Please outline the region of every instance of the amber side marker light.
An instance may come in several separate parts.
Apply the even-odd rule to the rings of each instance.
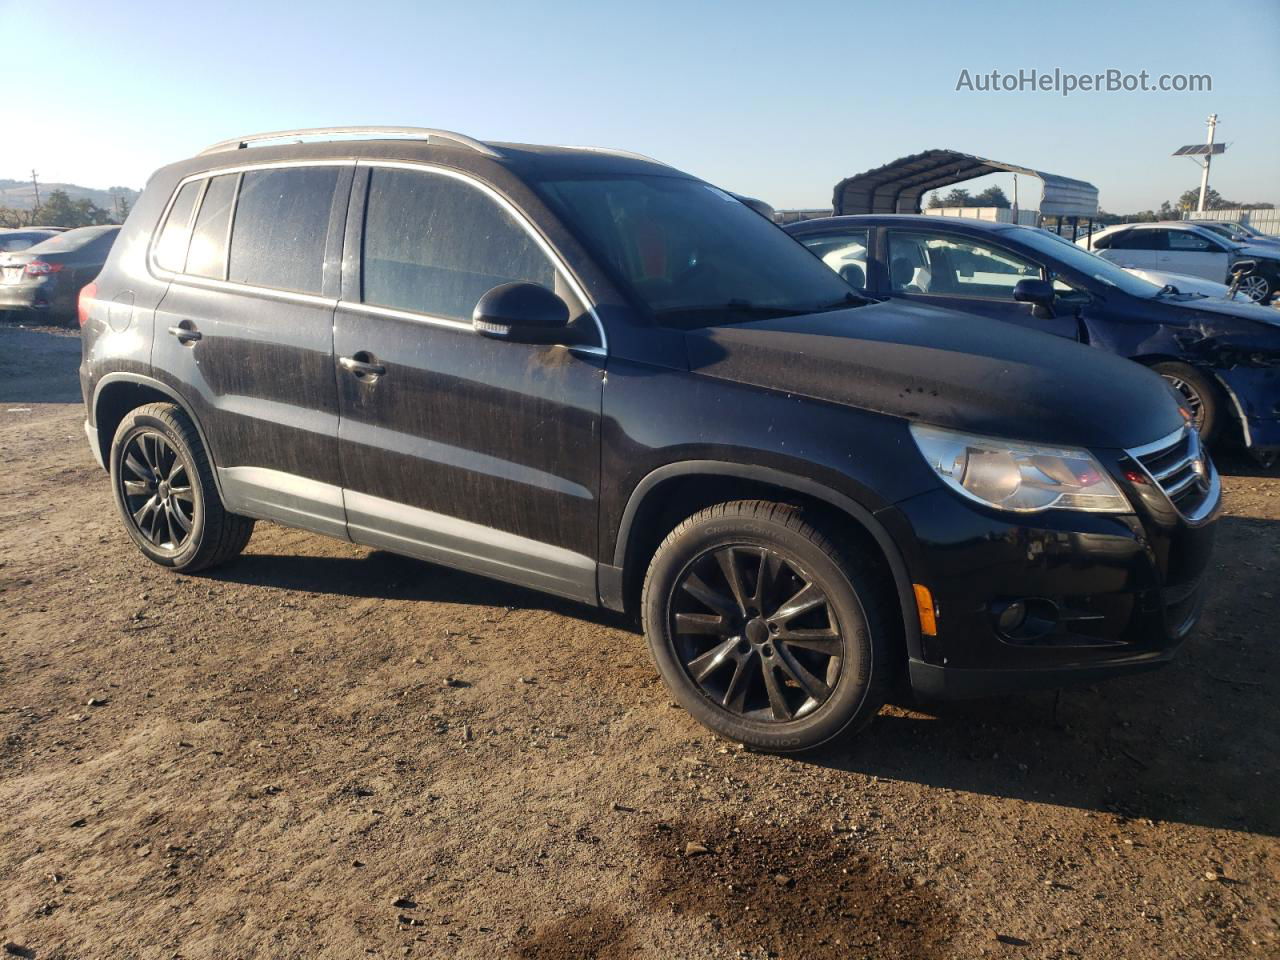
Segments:
[[[937,636],[937,629],[934,603],[930,590],[925,586],[916,582],[913,586],[922,635],[931,636]]]

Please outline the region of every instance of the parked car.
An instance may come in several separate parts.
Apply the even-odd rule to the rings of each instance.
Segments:
[[[772,751],[807,749],[868,723],[902,673],[924,695],[971,695],[1128,673],[1165,663],[1197,619],[1221,497],[1220,481],[1175,395],[1154,373],[1100,351],[1000,322],[901,303],[871,304],[763,217],[722,190],[655,161],[607,151],[491,143],[440,131],[341,128],[346,140],[265,145],[280,134],[238,138],[156,172],[134,209],[101,275],[80,296],[87,440],[109,477],[124,528],[150,561],[189,573],[232,560],[263,518],[639,615],[657,668],[681,704],[716,732]]]
[[[1248,224],[1235,221],[1203,220],[1189,220],[1184,222],[1204,227],[1242,243],[1260,242],[1271,243],[1280,243],[1280,237],[1264,233]]]
[[[86,227],[53,234],[39,243],[18,252],[0,254],[0,310],[28,311],[47,315],[59,321],[75,322],[79,290],[98,275],[121,228],[115,225]]]
[[[1157,269],[1203,277],[1210,280],[1229,283],[1233,265],[1239,261],[1253,261],[1253,266],[1241,281],[1238,289],[1256,303],[1269,304],[1280,282],[1280,247],[1271,243],[1236,243],[1202,226],[1183,222],[1157,222],[1111,226],[1077,242],[1103,257],[1122,266]]]
[[[1280,451],[1280,315],[1262,307],[1171,290],[1138,277],[1046,230],[960,218],[887,215],[836,217],[803,221],[783,227],[865,295],[954,309],[1053,334],[1134,360],[1162,374],[1183,395],[1206,442],[1215,438],[1235,419],[1245,445],[1265,461]]]
[[[7,228],[0,230],[0,253],[16,252],[24,250],[55,235],[58,231],[46,228]]]

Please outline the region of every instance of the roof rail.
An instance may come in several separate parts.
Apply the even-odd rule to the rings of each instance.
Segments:
[[[199,156],[232,150],[244,149],[255,143],[272,140],[299,139],[306,137],[334,137],[346,135],[356,135],[360,139],[400,138],[426,140],[443,140],[475,151],[490,157],[498,158],[502,155],[493,148],[471,137],[451,131],[429,128],[385,126],[344,126],[297,129],[255,134],[218,142],[200,151]]]
[[[606,147],[579,145],[560,145],[560,149],[577,150],[600,153],[636,159],[665,166],[669,165],[652,157],[631,151]]]

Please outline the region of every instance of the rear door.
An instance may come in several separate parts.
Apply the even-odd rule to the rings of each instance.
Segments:
[[[158,377],[169,380],[191,404],[210,449],[225,502],[232,511],[346,537],[337,448],[338,408],[333,369],[332,326],[340,277],[341,240],[353,164],[271,166],[217,175],[182,186],[152,253],[153,268],[172,273],[171,283],[157,310],[152,364]]]
[[[1147,269],[1163,269],[1158,262],[1160,257],[1166,253],[1168,244],[1167,237],[1169,231],[1152,228],[1135,227],[1112,239],[1106,249],[1099,251],[1100,255],[1122,267],[1135,267]]]
[[[479,296],[498,284],[519,279],[546,285],[567,301],[578,324],[598,335],[597,323],[574,282],[515,208],[491,189],[454,171],[414,165],[361,165],[353,192],[343,273],[343,296],[334,323],[341,415],[340,450],[351,539],[591,602],[596,600],[595,568],[599,474],[599,426],[604,367],[603,343],[580,348],[512,343],[483,338],[473,332],[470,317]]]
[[[1041,265],[990,240],[941,230],[890,227],[887,231],[885,250],[891,293],[893,297],[983,316],[1024,326],[1072,339],[1077,339],[1079,328],[1074,308],[1055,309],[1052,316],[1037,316],[1030,304],[1013,300],[1013,290],[1018,281],[1024,279],[1046,279]]]

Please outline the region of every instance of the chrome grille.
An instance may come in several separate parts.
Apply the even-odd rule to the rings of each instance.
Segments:
[[[1212,507],[1218,480],[1212,464],[1201,445],[1198,432],[1194,428],[1185,427],[1158,441],[1129,451],[1130,455],[1139,462],[1150,478],[1158,485],[1174,506],[1185,518],[1196,519]]]

